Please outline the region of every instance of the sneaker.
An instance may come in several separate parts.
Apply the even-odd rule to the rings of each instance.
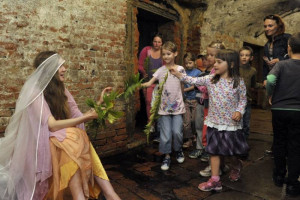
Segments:
[[[205,169],[200,171],[199,174],[204,177],[210,177],[211,175],[211,165],[208,165]],[[223,175],[222,174],[222,170],[219,170],[219,176]]]
[[[230,172],[229,176],[229,180],[233,182],[235,182],[239,180],[240,178],[240,169],[232,169]]]
[[[193,159],[195,159],[201,156],[202,154],[202,150],[198,149],[194,150],[193,151],[189,153],[189,157]]]
[[[176,158],[178,163],[183,163],[185,158],[184,159],[184,155],[181,149],[180,151],[176,152]]]
[[[166,156],[163,161],[161,166],[161,170],[164,170],[165,171],[169,169],[171,161],[170,157],[166,158]]]
[[[208,162],[209,160],[209,156],[205,151],[201,154],[203,155],[201,156],[200,160],[204,162]]]
[[[199,184],[198,189],[202,191],[210,191],[215,190],[213,191],[220,192],[222,190],[222,186],[221,181],[217,181],[217,182],[213,180],[211,179],[213,178],[210,179],[206,182]]]
[[[160,143],[160,137],[155,137],[153,140],[153,142],[158,143]]]

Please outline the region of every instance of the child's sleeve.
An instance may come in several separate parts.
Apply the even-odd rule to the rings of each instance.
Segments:
[[[257,72],[255,68],[254,67],[254,72],[252,77],[251,78],[251,88],[263,88],[264,87],[263,84],[257,82]]]
[[[272,70],[269,73],[267,77],[267,83],[266,87],[268,96],[272,96],[276,83],[277,79],[278,79],[281,67],[280,63],[276,63]]]
[[[239,89],[239,101],[238,106],[236,111],[240,112],[243,115],[245,113],[245,109],[247,102],[246,91],[246,87],[243,79],[240,80]]]
[[[205,86],[207,85],[208,81],[211,76],[195,77],[188,76],[185,74],[183,74],[182,78],[180,80],[184,82],[189,84],[196,85],[197,87],[202,85]]]

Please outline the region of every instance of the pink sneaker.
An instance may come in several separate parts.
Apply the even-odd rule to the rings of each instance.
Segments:
[[[198,189],[202,191],[210,191],[215,190],[213,191],[220,192],[222,190],[222,186],[221,181],[217,181],[217,182],[212,180],[212,179],[211,177],[208,181],[203,183],[199,184]]]
[[[235,182],[239,180],[241,175],[240,174],[240,169],[232,169],[230,172],[230,173],[229,177],[230,181]]]

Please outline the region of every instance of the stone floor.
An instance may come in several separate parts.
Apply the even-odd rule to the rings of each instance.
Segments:
[[[199,171],[205,168],[208,163],[201,162],[200,159],[191,159],[187,156],[190,149],[184,151],[186,156],[185,162],[179,165],[174,157],[172,157],[170,170],[165,172],[160,169],[161,156],[157,152],[158,146],[153,144],[145,145],[123,154],[102,159],[102,161],[109,177],[115,189],[123,200],[224,200],[271,200],[294,199],[297,198],[285,197],[284,189],[274,186],[271,179],[272,167],[273,162],[272,158],[264,153],[266,149],[270,148],[272,139],[271,115],[270,111],[258,109],[252,109],[251,131],[251,135],[249,139],[249,144],[251,149],[249,158],[243,162],[242,178],[237,182],[233,183],[229,181],[228,174],[222,175],[221,178],[223,185],[223,190],[221,193],[203,192],[197,189],[198,184],[208,179],[199,175]],[[103,197],[98,198],[103,200]]]

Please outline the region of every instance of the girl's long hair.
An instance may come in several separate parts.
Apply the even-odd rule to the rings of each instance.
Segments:
[[[220,59],[227,62],[228,68],[228,74],[233,80],[234,81],[233,88],[235,88],[239,85],[240,81],[239,65],[240,61],[238,52],[229,49],[225,49],[219,51],[216,56],[217,59]],[[220,80],[220,75],[215,75],[211,80],[211,82],[215,84],[216,83]]]
[[[65,94],[65,88],[64,84],[61,80],[60,82],[58,71],[51,80],[48,85],[45,89],[44,91],[44,95],[45,99],[49,106],[50,110],[52,114],[56,120],[68,119],[70,116],[70,112],[69,107],[67,101],[67,97]],[[34,61],[34,67],[37,68],[44,61],[49,57],[54,54],[56,54],[56,52],[52,51],[45,51],[38,54]]]

